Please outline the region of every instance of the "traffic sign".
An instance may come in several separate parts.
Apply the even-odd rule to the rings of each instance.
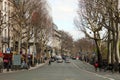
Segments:
[[[7,48],[6,53],[10,53],[11,49],[9,48]]]

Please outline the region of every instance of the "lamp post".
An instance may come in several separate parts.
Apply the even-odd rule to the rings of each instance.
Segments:
[[[1,22],[2,18],[1,7],[1,2],[2,4],[1,0],[0,1],[0,47],[3,48],[1,47],[2,45],[1,41],[2,42],[1,32],[2,30],[1,31],[2,20]]]

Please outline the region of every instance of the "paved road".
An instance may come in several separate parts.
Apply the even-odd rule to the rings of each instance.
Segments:
[[[111,78],[110,78],[103,75],[97,74],[93,72],[87,71],[84,69],[80,68],[80,64],[83,64],[78,62],[78,61],[71,61],[71,63],[57,63],[55,62],[51,64],[53,65],[46,65],[40,68],[28,71],[24,71],[9,73],[0,74],[0,80],[116,80]],[[79,63],[79,67],[78,65]]]
[[[78,68],[84,71],[87,71],[89,73],[94,74],[98,76],[100,76],[106,78],[110,80],[120,80],[120,73],[117,72],[113,73],[110,71],[106,71],[106,72],[103,70],[99,71],[99,70],[96,72],[93,66],[88,63],[77,60],[76,60],[72,62],[76,65],[78,66],[76,67],[80,67]]]

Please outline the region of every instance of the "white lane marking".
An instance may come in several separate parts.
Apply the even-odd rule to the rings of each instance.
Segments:
[[[100,77],[111,80],[115,80],[115,79],[107,77],[97,74],[95,75],[99,77]],[[95,74],[95,73],[94,72],[94,74]]]
[[[115,79],[103,76],[89,71],[85,70],[84,70],[80,68],[75,64],[73,63],[74,66],[80,70],[84,71],[85,72],[93,74],[97,76],[98,77],[105,78],[103,79],[115,80]]]

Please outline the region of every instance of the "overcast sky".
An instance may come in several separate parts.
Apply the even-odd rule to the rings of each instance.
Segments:
[[[82,38],[84,35],[78,31],[77,32],[77,28],[75,26],[73,21],[75,17],[77,14],[76,12],[78,8],[78,2],[77,1],[79,0],[48,0],[50,6],[52,10],[51,14],[52,12],[53,21],[58,27],[59,30],[63,30],[68,32],[72,35],[75,40],[79,38]]]

